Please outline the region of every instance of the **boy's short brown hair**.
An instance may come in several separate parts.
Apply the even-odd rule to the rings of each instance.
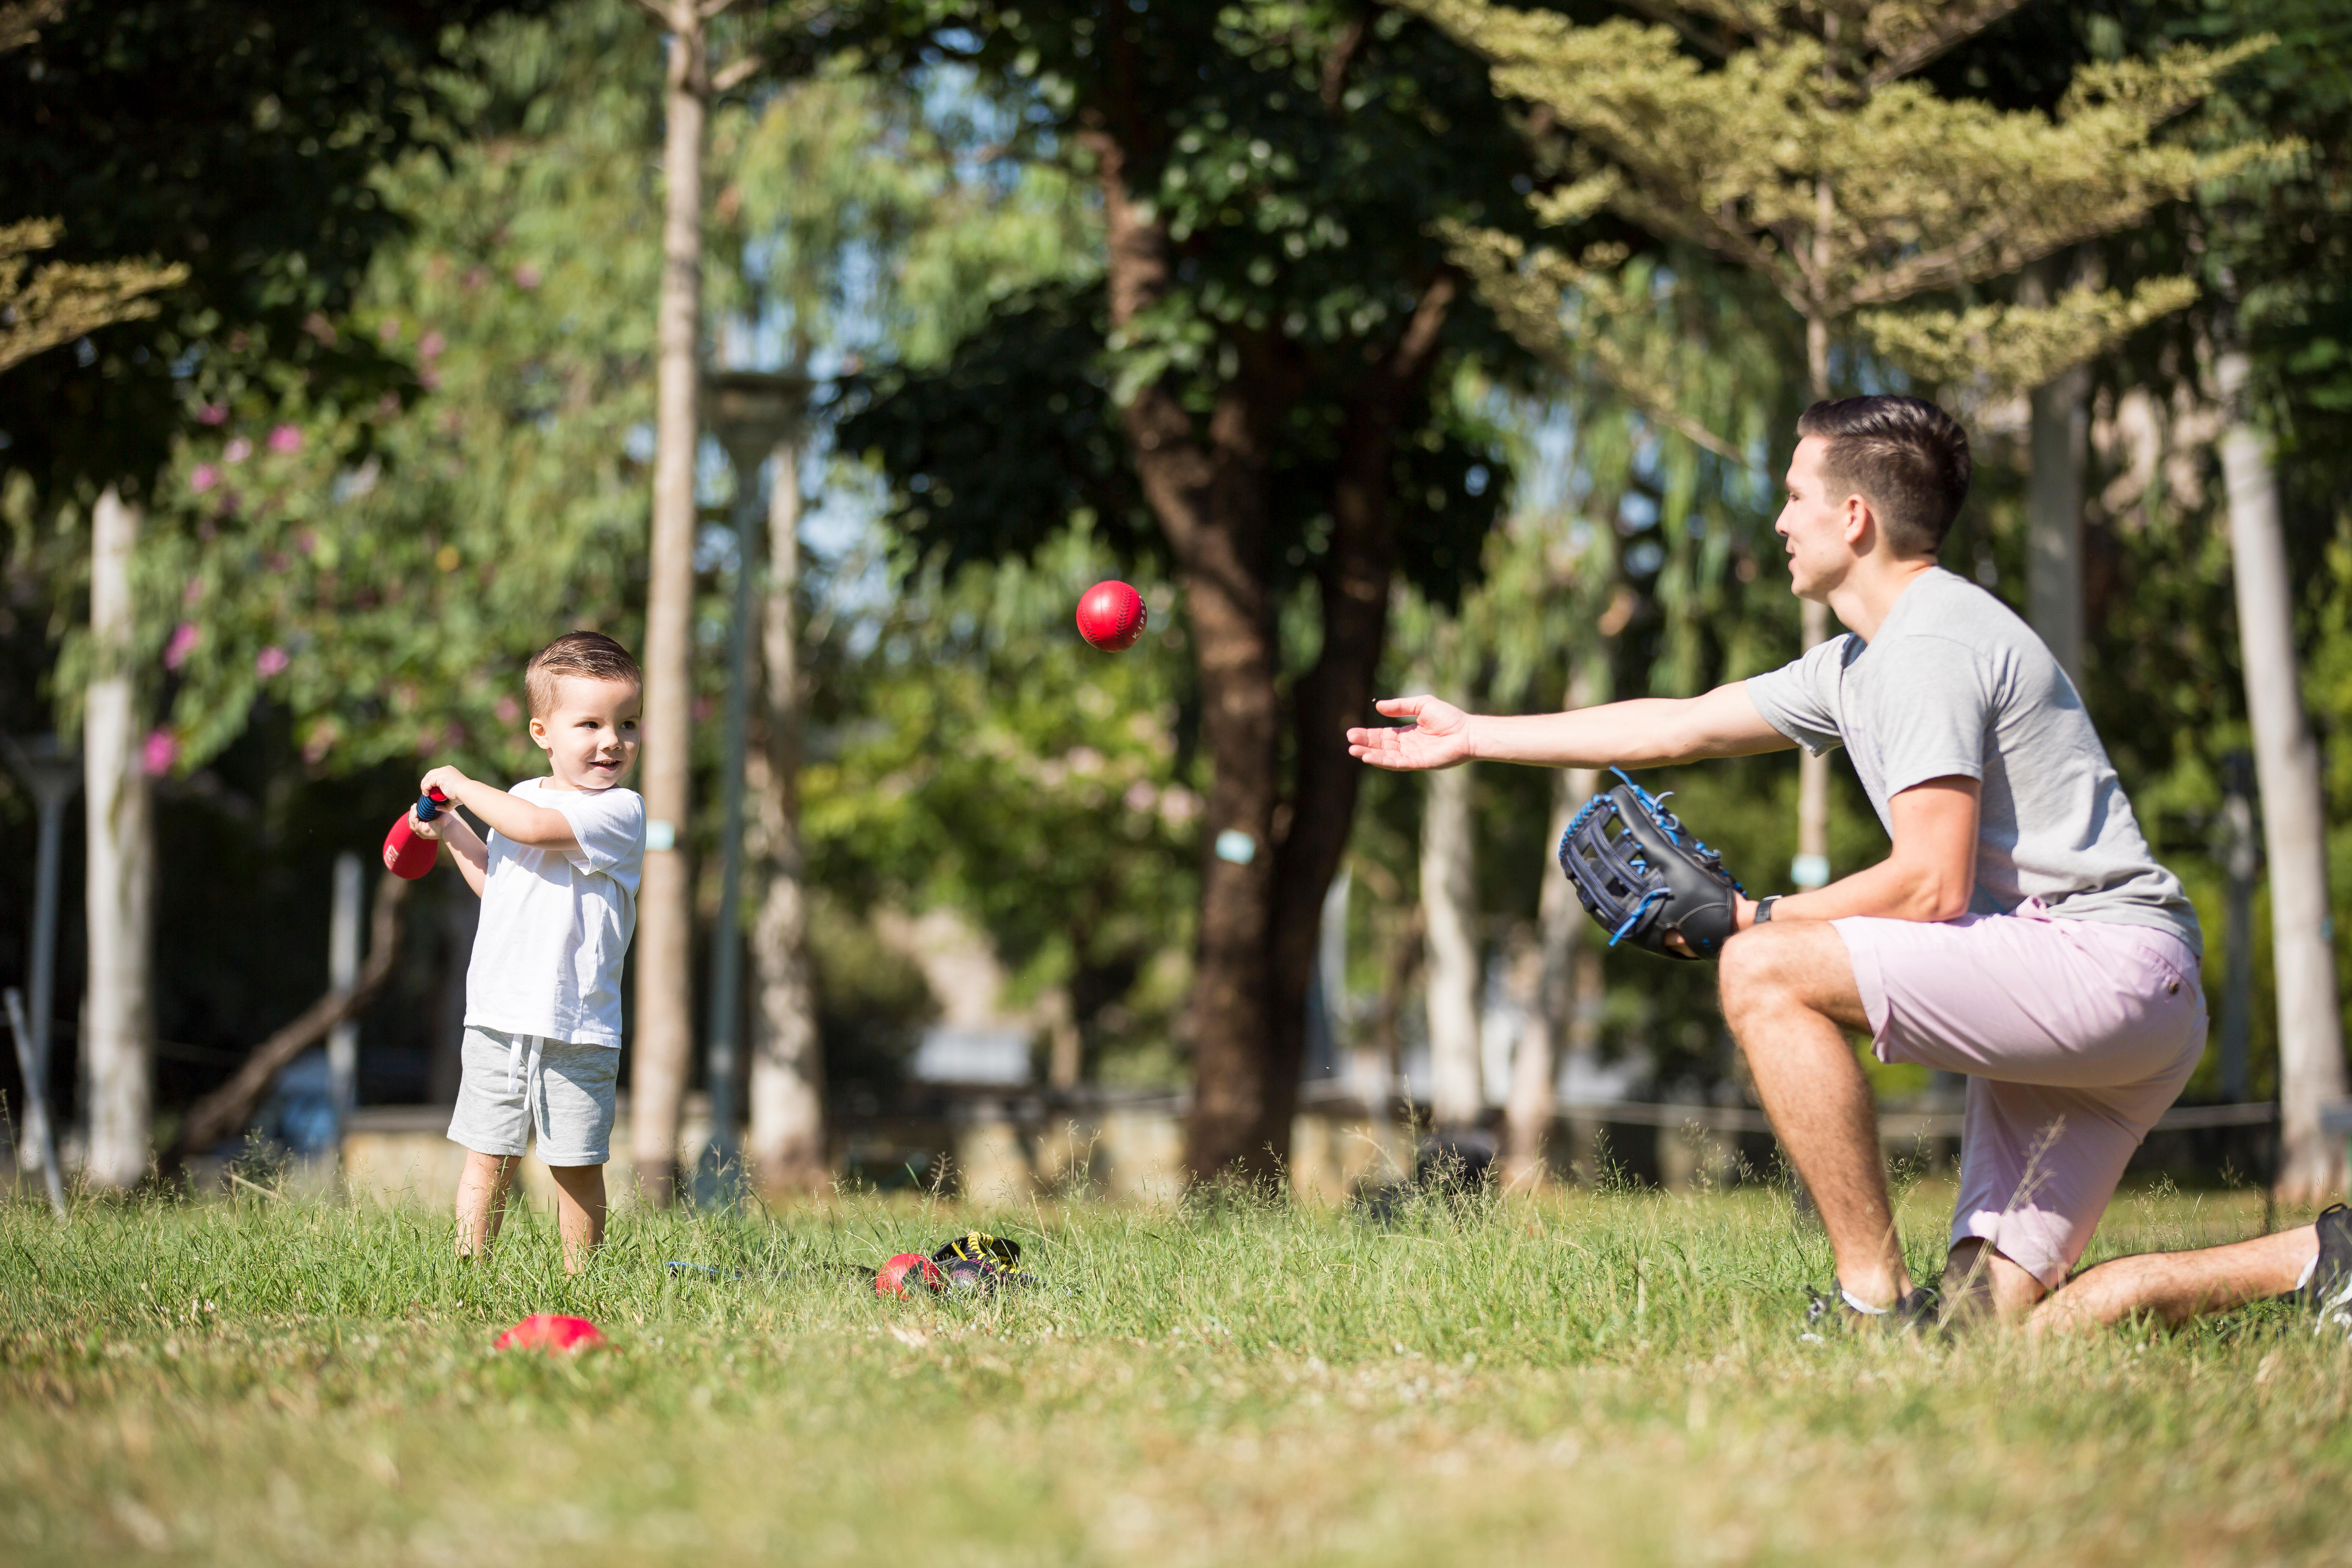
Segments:
[[[530,711],[532,718],[544,718],[553,710],[560,678],[571,676],[643,686],[643,672],[634,657],[617,641],[599,632],[577,630],[562,635],[533,656],[527,665],[525,681]]]
[[[1805,410],[1797,426],[1801,437],[1820,437],[1829,444],[1822,470],[1827,479],[1871,500],[1890,543],[1904,555],[1934,555],[1938,552],[1967,497],[1973,471],[1968,437],[1958,423],[1934,404],[1915,397],[1877,395],[1819,402]]]

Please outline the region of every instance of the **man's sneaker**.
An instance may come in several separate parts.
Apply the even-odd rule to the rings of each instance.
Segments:
[[[1842,1328],[1881,1327],[1912,1332],[1937,1328],[1941,1300],[1935,1289],[1916,1285],[1889,1308],[1874,1308],[1859,1300],[1834,1280],[1830,1291],[1811,1295],[1806,1312],[1806,1339],[1819,1342],[1823,1329],[1833,1323]]]
[[[2352,1341],[2352,1208],[2339,1202],[2317,1215],[2318,1253],[2313,1273],[2302,1294],[2316,1311],[2315,1334],[2340,1333]]]

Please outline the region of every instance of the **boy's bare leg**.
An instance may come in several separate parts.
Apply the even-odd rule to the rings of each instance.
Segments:
[[[2025,1323],[2030,1334],[2062,1332],[2110,1325],[2136,1313],[2145,1313],[2169,1326],[2206,1314],[2292,1292],[2319,1250],[2316,1226],[2307,1226],[2243,1242],[2189,1251],[2137,1255],[2110,1260],[2075,1276],[2031,1313]]]
[[[602,1165],[548,1167],[557,1189],[559,1226],[567,1272],[576,1273],[585,1267],[589,1255],[603,1244],[606,1214],[606,1195]]]
[[[501,1225],[517,1157],[497,1156],[468,1150],[456,1200],[456,1252],[461,1258],[487,1252],[495,1240]]]
[[[1719,965],[1723,1012],[1749,1064],[1760,1100],[1776,1133],[1811,1191],[1832,1246],[1841,1286],[1872,1306],[1892,1304],[1911,1289],[1894,1226],[1871,1091],[1843,1030],[1869,1028],[1844,942],[1827,922],[1792,921],[1756,927],[1733,938],[1724,948]]]

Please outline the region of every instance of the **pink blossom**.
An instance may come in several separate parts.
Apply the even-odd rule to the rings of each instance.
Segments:
[[[192,622],[182,622],[175,629],[163,656],[163,661],[167,668],[176,670],[182,667],[201,640],[201,630]]]
[[[294,537],[294,542],[297,548],[303,556],[308,557],[313,554],[317,547],[317,536],[313,531],[306,529],[298,531]]]
[[[231,439],[223,451],[224,461],[233,465],[241,463],[252,455],[253,449],[252,442],[241,436]]]
[[[267,440],[270,451],[280,454],[290,454],[299,451],[303,444],[303,436],[299,428],[291,425],[279,425],[272,429]]]
[[[526,290],[535,289],[542,280],[542,276],[539,268],[528,262],[518,265],[513,270],[512,277],[517,285]]]
[[[189,481],[190,489],[199,494],[211,490],[218,485],[222,477],[219,468],[213,464],[200,464],[192,471]]]
[[[263,679],[270,679],[283,672],[290,663],[290,658],[282,647],[272,645],[264,647],[256,657],[256,672]]]
[[[224,405],[207,404],[200,406],[196,416],[199,423],[208,426],[216,426],[225,423],[229,413]]]
[[[178,760],[180,746],[176,738],[168,730],[158,727],[146,737],[142,748],[142,763],[146,773],[151,776],[160,776],[168,773]]]
[[[398,341],[402,331],[402,324],[397,317],[388,317],[379,325],[378,333],[380,342],[387,346]]]
[[[494,705],[494,710],[500,722],[510,725],[521,716],[520,707],[511,696],[501,696]]]
[[[428,363],[437,358],[446,348],[446,338],[436,330],[427,331],[420,342],[418,353],[421,360]]]

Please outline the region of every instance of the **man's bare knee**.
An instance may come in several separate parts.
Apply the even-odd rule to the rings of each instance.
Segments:
[[[1718,962],[1718,985],[1727,1018],[1755,1008],[1784,1005],[1802,1005],[1848,1026],[1865,1026],[1849,954],[1841,937],[1824,922],[1792,922],[1753,927],[1734,936],[1726,943]]]

